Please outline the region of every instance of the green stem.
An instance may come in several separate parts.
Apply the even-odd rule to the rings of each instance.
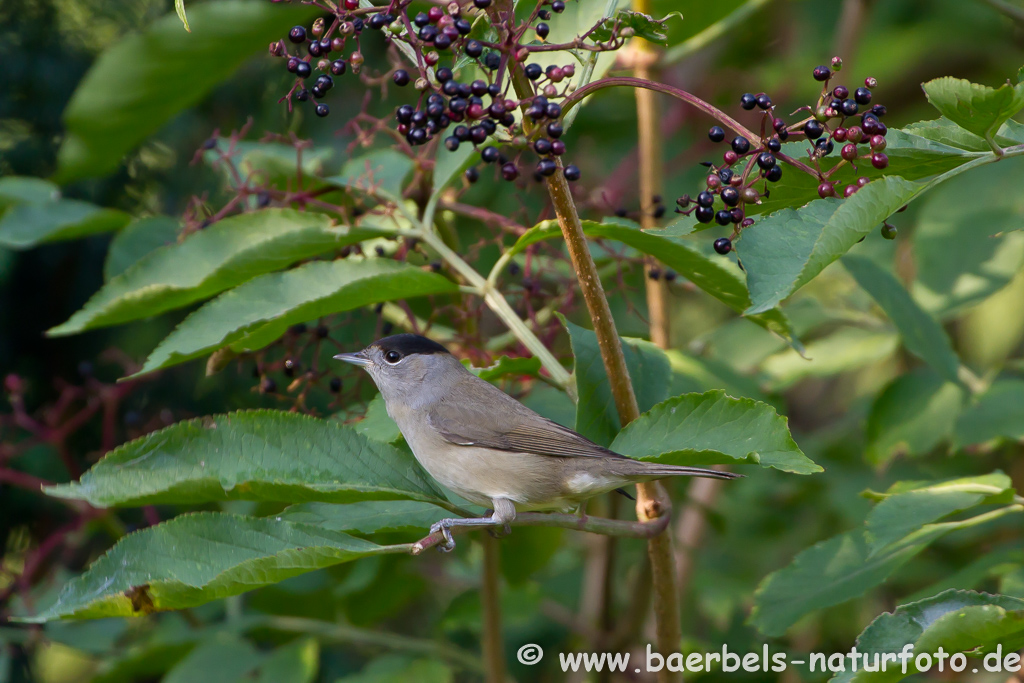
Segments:
[[[557,385],[567,389],[570,382],[570,375],[541,341],[517,314],[498,289],[493,286],[470,265],[448,246],[441,238],[404,206],[402,201],[394,197],[382,197],[393,203],[414,228],[397,232],[421,239],[434,250],[460,275],[469,283],[474,293],[482,297],[487,305],[503,322],[522,344],[534,355],[540,359],[542,364]]]
[[[436,640],[411,637],[395,633],[381,632],[306,618],[283,616],[276,616],[254,620],[247,624],[249,630],[260,627],[283,632],[309,634],[325,640],[343,644],[353,644],[438,657],[467,670],[480,673],[484,671],[484,664],[477,656],[453,645]]]

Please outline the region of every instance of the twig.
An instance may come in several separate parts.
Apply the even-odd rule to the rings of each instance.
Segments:
[[[669,520],[667,515],[646,521],[631,521],[557,513],[528,512],[519,514],[510,526],[536,526],[555,527],[622,537],[639,538],[650,538],[662,533],[668,525]],[[415,543],[404,546],[394,546],[415,555],[444,542],[444,535],[440,531],[428,535]],[[463,533],[471,529],[467,527],[453,527],[450,531],[454,534]]]

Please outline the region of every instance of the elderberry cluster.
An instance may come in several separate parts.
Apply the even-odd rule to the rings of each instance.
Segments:
[[[570,80],[575,74],[574,64],[542,66],[529,61],[530,50],[550,34],[549,19],[566,9],[565,0],[540,0],[530,16],[532,35],[519,29],[512,45],[493,43],[473,37],[475,23],[491,21],[486,12],[493,0],[458,0],[414,14],[408,11],[409,0],[400,0],[379,8],[359,8],[358,0],[344,0],[332,16],[317,19],[309,30],[299,25],[290,30],[287,40],[299,47],[293,55],[284,40],[271,44],[271,54],[287,59],[287,69],[298,78],[287,98],[313,102],[318,116],[327,116],[331,110],[323,100],[335,84],[334,78],[351,71],[358,73],[364,62],[358,43],[366,29],[382,32],[386,43],[403,42],[413,48],[419,68],[397,68],[390,72],[390,80],[401,89],[411,85],[419,94],[416,102],[399,106],[395,112],[396,130],[412,148],[438,140],[451,152],[468,143],[478,149],[482,163],[499,165],[501,177],[510,181],[520,177],[520,156],[527,148],[539,157],[532,173],[538,182],[558,171],[557,158],[565,154],[561,100],[571,92]],[[510,72],[520,68],[534,91],[520,100],[512,89]],[[460,81],[455,71],[474,64],[480,68],[476,79]],[[574,181],[582,177],[578,167],[570,164],[562,169],[566,180]],[[478,167],[468,169],[466,179],[473,183],[479,176]],[[346,57],[349,42],[355,42],[355,51]],[[520,121],[513,112],[523,110]]]
[[[712,169],[706,179],[706,188],[693,200],[687,194],[677,200],[677,212],[693,216],[701,223],[717,222],[721,226],[735,225],[733,237],[755,221],[746,217],[745,206],[759,203],[762,196],[769,196],[768,183],[779,182],[783,173],[779,159],[783,143],[793,135],[801,135],[810,145],[807,155],[819,180],[818,195],[824,198],[838,195],[833,174],[848,163],[856,170],[856,162],[864,160],[880,171],[888,166],[889,160],[885,153],[887,128],[881,119],[886,113],[886,106],[872,103],[872,89],[878,85],[875,78],[865,78],[864,85],[852,91],[844,85],[832,85],[832,80],[843,64],[837,56],[830,66],[817,66],[812,73],[813,78],[824,85],[815,107],[806,106],[796,110],[810,113],[803,120],[790,124],[775,114],[775,106],[767,93],[743,94],[740,99],[741,108],[748,111],[758,109],[762,112],[759,145],[742,135],[732,137],[720,164],[704,163]],[[840,151],[841,162],[827,171],[822,172],[819,161],[834,152],[837,143],[843,145]],[[850,197],[869,182],[869,177],[859,177],[842,190],[842,197]],[[727,135],[722,126],[710,127],[708,135],[712,143],[726,142]],[[724,255],[732,251],[732,239],[724,237],[715,240],[715,251]],[[756,187],[762,179],[765,183],[762,191]]]

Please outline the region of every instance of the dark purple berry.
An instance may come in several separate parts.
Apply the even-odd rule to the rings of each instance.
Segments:
[[[300,101],[308,101],[310,96],[309,90],[304,88],[297,91],[296,95],[296,99]]]
[[[561,106],[556,103],[549,103],[545,109],[545,115],[549,118],[553,119],[557,119],[561,117],[562,111]]]
[[[725,133],[724,129],[718,126],[714,126],[709,129],[708,136],[712,142],[717,143],[722,142],[725,138]]]
[[[541,22],[536,25],[535,30],[536,35],[542,40],[546,38],[550,32],[550,28],[548,24]]]
[[[714,219],[715,213],[714,209],[709,206],[699,206],[694,210],[694,215],[699,222],[704,223],[709,223]]]
[[[346,71],[347,67],[347,63],[343,59],[338,59],[333,61],[330,68],[331,73],[335,75],[343,75]]]
[[[307,36],[306,29],[302,26],[294,26],[289,32],[289,40],[293,43],[300,44],[305,42]]]
[[[758,156],[757,161],[758,166],[763,170],[768,170],[776,165],[776,159],[770,152],[763,152]]]
[[[774,153],[777,153],[781,151],[781,141],[777,138],[773,137],[768,140],[766,144],[768,150]]]
[[[854,96],[856,103],[863,105],[868,104],[872,98],[872,92],[867,88],[861,87],[856,89]]]
[[[857,102],[852,99],[845,99],[841,104],[841,109],[842,113],[846,116],[853,116],[858,113],[859,108]]]
[[[557,165],[552,159],[542,159],[537,165],[536,169],[539,174],[546,177],[554,174],[557,169]]]
[[[301,60],[296,57],[290,57],[287,61],[286,69],[291,73],[296,73]]]
[[[492,0],[473,0],[476,8],[482,9],[486,9],[492,4]]]
[[[410,104],[405,104],[398,107],[396,111],[396,118],[400,124],[410,124],[415,111],[415,110]]]
[[[849,91],[847,87],[842,85],[839,85],[834,88],[832,92],[833,95],[836,99],[841,100],[847,99],[849,95]]]
[[[715,239],[714,246],[714,250],[721,255],[727,255],[732,249],[732,244],[730,239],[725,237]]]
[[[519,173],[515,164],[511,162],[503,164],[501,170],[503,179],[507,181],[513,181],[518,177]]]
[[[322,51],[320,42],[313,40],[315,41],[310,42],[307,48],[308,54],[313,57],[318,57],[322,55]]]
[[[805,134],[809,140],[816,140],[823,134],[824,129],[821,123],[813,119],[805,122],[804,129]]]
[[[554,140],[551,145],[551,153],[556,156],[561,156],[566,151],[566,147],[564,142],[560,140]]]
[[[748,152],[750,148],[750,143],[744,136],[737,136],[732,140],[731,145],[733,151],[738,155],[742,155]]]
[[[697,201],[698,206],[707,207],[712,207],[714,200],[714,195],[710,192],[706,191],[702,191],[697,197],[696,201]]]
[[[741,96],[740,102],[740,106],[745,110],[752,110],[757,104],[757,100],[753,94],[749,93],[746,93]]]
[[[737,205],[739,201],[739,193],[734,187],[724,187],[720,192],[720,196],[723,202],[726,206],[733,207]]]
[[[466,55],[472,58],[477,58],[481,56],[483,52],[483,47],[479,41],[475,40],[469,40],[466,44],[464,50]]]
[[[260,390],[264,393],[272,393],[276,392],[277,386],[275,381],[268,377],[263,379],[260,386]]]
[[[770,182],[776,182],[781,179],[782,175],[782,167],[777,164],[767,171],[765,175],[766,180]]]
[[[500,67],[501,59],[499,53],[495,52],[489,52],[484,59],[484,64],[486,68],[492,71],[496,70]]]
[[[881,152],[876,153],[872,154],[871,161],[873,167],[880,170],[884,169],[888,166],[889,160],[887,155]]]
[[[718,176],[723,184],[728,184],[734,176],[734,170],[727,168],[723,168],[718,171]]]
[[[455,21],[454,25],[457,31],[461,35],[467,35],[472,31],[472,26],[470,22],[462,18]]]
[[[466,170],[464,175],[467,181],[472,184],[478,181],[479,175],[479,170],[475,167],[471,167]]]
[[[581,178],[581,171],[576,165],[570,165],[565,167],[564,171],[564,175],[567,180],[572,182],[577,181]]]
[[[543,156],[551,153],[552,149],[551,141],[544,138],[540,138],[534,142],[534,151],[538,154]]]
[[[563,127],[561,123],[557,121],[552,121],[547,126],[547,133],[550,137],[554,138],[558,138],[562,135],[564,131]]]
[[[304,61],[300,61],[297,66],[295,72],[298,77],[305,79],[310,77],[312,73],[312,68],[309,63]]]
[[[730,211],[726,209],[723,209],[718,211],[715,215],[715,221],[720,225],[724,226],[730,224],[732,221],[732,215]]]
[[[330,391],[333,393],[339,393],[342,388],[342,380],[337,377],[332,377],[329,383]]]
[[[481,158],[484,162],[488,163],[492,163],[498,160],[499,156],[499,152],[497,148],[492,146],[489,146],[484,148],[481,152]]]
[[[458,150],[460,143],[459,139],[454,135],[446,138],[444,142],[446,149],[452,152],[454,152]]]
[[[565,4],[564,0],[554,0],[551,5],[551,9],[556,13],[562,13],[565,9]]]
[[[828,80],[831,78],[832,74],[831,70],[827,67],[822,65],[815,68],[812,73],[815,80],[823,82]]]
[[[756,103],[759,108],[766,110],[770,108],[772,104],[771,100],[768,95],[761,93],[756,98]]]

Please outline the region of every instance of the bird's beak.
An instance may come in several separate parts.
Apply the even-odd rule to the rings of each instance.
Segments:
[[[371,364],[371,361],[363,351],[352,353],[343,353],[335,355],[333,358],[339,360],[362,367],[365,367]]]

